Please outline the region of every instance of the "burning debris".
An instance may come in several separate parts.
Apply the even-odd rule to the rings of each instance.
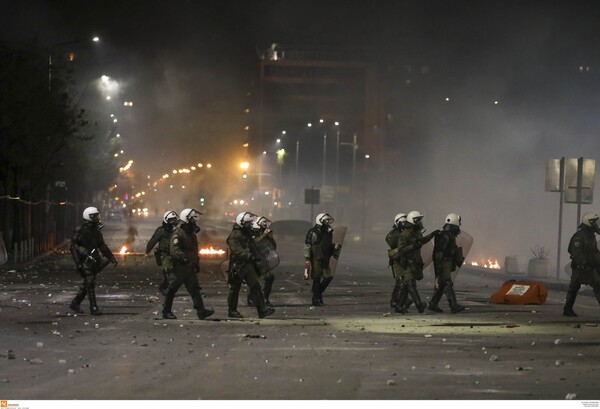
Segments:
[[[472,267],[473,266],[480,266],[485,268],[494,269],[501,269],[501,267],[497,259],[491,260],[493,259],[487,259],[487,261],[483,261],[481,264],[475,261],[471,262]]]

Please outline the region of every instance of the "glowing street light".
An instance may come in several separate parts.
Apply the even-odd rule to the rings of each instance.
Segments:
[[[249,163],[247,161],[240,163],[240,167],[242,170],[246,170],[249,169]]]
[[[76,40],[72,41],[69,41],[55,44],[51,46],[48,56],[48,86],[49,92],[51,92],[52,82],[52,55],[55,48],[63,46],[68,45],[76,44],[86,42],[86,40]],[[101,39],[97,36],[92,37],[92,42],[98,43]]]

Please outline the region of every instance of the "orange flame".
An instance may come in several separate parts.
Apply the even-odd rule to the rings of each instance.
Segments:
[[[123,254],[122,255],[127,253],[127,246],[123,245],[120,251],[119,250],[119,254]]]
[[[483,261],[481,265],[482,267],[492,269],[501,269],[501,267],[497,259],[491,260],[493,259],[487,259],[487,261]],[[480,264],[475,261],[474,261],[470,263],[473,266],[480,266]]]
[[[201,248],[199,252],[202,255],[223,255],[226,253],[225,250],[221,249],[214,249],[212,246],[208,248]]]

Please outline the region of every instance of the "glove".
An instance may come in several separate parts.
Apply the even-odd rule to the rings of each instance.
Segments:
[[[115,269],[118,265],[118,264],[117,260],[113,258],[111,261],[111,263],[114,265]]]
[[[424,243],[425,243],[429,242],[432,238],[440,232],[441,231],[436,229],[429,234],[423,238]]]
[[[76,265],[76,270],[81,274],[85,273],[84,272],[83,266],[81,264],[77,264],[79,265]]]

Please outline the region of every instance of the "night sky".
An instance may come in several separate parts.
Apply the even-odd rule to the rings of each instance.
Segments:
[[[517,249],[509,241],[514,223],[530,230],[519,250],[539,244],[552,248],[554,240],[544,241],[543,236],[553,237],[557,203],[544,190],[544,160],[564,156],[593,157],[600,149],[597,120],[599,87],[596,70],[600,70],[600,2],[592,1],[271,1],[1,1],[0,37],[10,44],[34,39],[44,46],[97,35],[103,40],[97,48],[78,50],[81,62],[77,75],[82,83],[103,73],[122,83],[122,99],[135,101],[134,109],[124,114],[123,134],[128,152],[144,172],[158,173],[199,157],[222,154],[243,139],[243,107],[258,68],[257,54],[273,43],[289,46],[359,49],[430,67],[450,84],[438,94],[451,91],[463,101],[452,129],[430,124],[426,130],[430,137],[414,147],[409,163],[420,171],[420,187],[414,187],[414,171],[410,180],[396,179],[414,189],[410,199],[398,198],[401,207],[419,207],[437,218],[454,208],[467,222],[478,220],[478,227],[465,228],[476,236],[489,238],[488,247],[503,246],[503,255]],[[452,157],[453,182],[440,178],[437,164],[446,162]],[[379,206],[375,211],[383,216],[376,222],[386,224],[398,210]],[[576,69],[580,66],[592,67],[591,74],[584,84],[577,82]],[[499,98],[501,110],[492,111],[484,104]],[[85,96],[91,111],[103,111],[94,105],[94,95]],[[480,204],[464,198],[485,192]],[[497,213],[518,215],[498,221]],[[504,189],[500,197],[490,194],[498,188]],[[226,137],[215,141],[215,132],[223,133]],[[433,203],[424,206],[425,197]]]

